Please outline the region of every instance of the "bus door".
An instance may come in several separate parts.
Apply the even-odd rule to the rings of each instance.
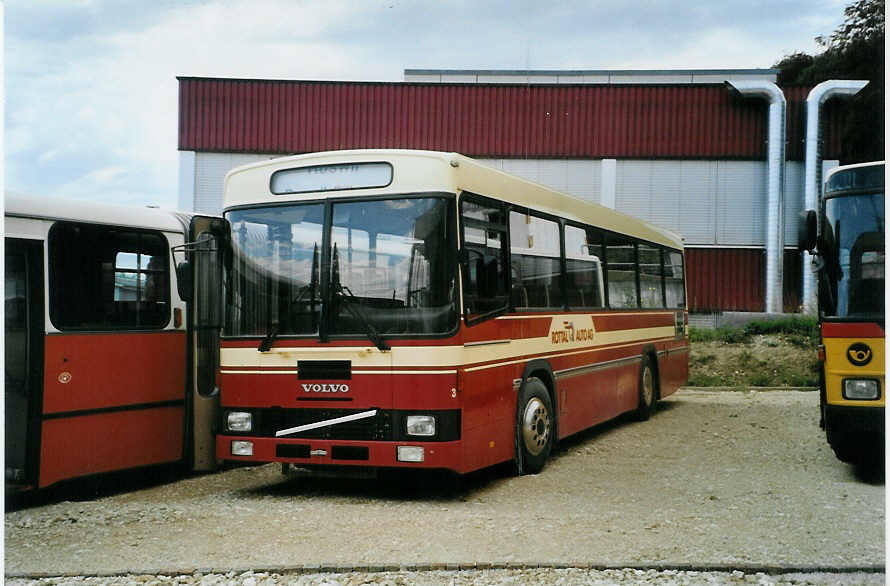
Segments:
[[[43,241],[5,238],[5,446],[6,479],[7,485],[36,486],[38,465],[42,385],[44,329],[44,296]]]
[[[194,471],[210,471],[216,468],[215,441],[216,426],[219,409],[219,394],[216,376],[219,366],[219,338],[222,325],[223,263],[227,235],[226,222],[219,217],[193,216],[189,225],[188,243],[173,250],[179,284],[180,296],[189,302],[188,320],[189,338],[188,361],[190,370],[187,426],[190,445],[186,449],[186,458]]]

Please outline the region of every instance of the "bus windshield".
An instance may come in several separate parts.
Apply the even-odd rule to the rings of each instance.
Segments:
[[[827,198],[825,204],[825,220],[822,228],[826,263],[823,290],[820,295],[823,316],[829,318],[851,318],[884,319],[884,193],[869,193]]]
[[[456,245],[453,198],[437,196],[406,196],[397,198],[300,203],[234,210],[226,214],[232,226],[233,255],[224,336],[335,335],[385,336],[390,335],[443,334],[452,331],[457,324]]]

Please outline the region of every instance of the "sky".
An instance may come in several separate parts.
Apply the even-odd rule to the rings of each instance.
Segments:
[[[831,33],[843,20],[844,0],[713,0],[709,1],[579,0],[545,2],[525,0],[59,0],[6,0],[4,8],[5,132],[3,137],[6,191],[176,208],[178,197],[178,76],[321,80],[402,81],[404,69],[766,69],[793,52],[819,53],[814,37]]]

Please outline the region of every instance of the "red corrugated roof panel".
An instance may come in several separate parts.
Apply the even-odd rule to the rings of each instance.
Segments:
[[[755,159],[765,157],[766,105],[763,101],[737,99],[721,85],[513,85],[326,82],[180,78],[179,150],[234,152],[294,153],[355,148],[407,148],[452,151],[479,157],[664,158],[724,158]],[[803,154],[802,104],[808,88],[789,88],[788,158],[801,159]],[[830,127],[826,133],[826,156],[833,157],[836,133]]]

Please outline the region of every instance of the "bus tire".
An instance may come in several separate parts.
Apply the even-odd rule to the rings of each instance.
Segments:
[[[634,413],[634,418],[638,421],[646,421],[654,414],[657,400],[658,386],[657,376],[651,362],[651,358],[649,354],[644,354],[641,359],[638,389],[638,405]]]
[[[517,449],[517,466],[519,474],[536,474],[542,470],[552,449],[555,426],[552,402],[546,386],[537,378],[531,377],[524,382],[519,391],[518,398],[516,433]]]

